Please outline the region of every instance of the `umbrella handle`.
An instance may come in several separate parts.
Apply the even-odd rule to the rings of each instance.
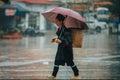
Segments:
[[[57,37],[60,39],[64,30],[65,30],[64,26],[59,36]],[[63,25],[64,25],[64,24],[63,23]]]
[[[68,16],[66,14],[64,21],[65,22]]]

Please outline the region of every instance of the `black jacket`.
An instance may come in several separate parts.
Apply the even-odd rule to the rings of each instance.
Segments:
[[[66,62],[69,67],[70,65],[70,63],[73,59],[73,52],[72,43],[72,39],[70,30],[64,27],[60,28],[62,29],[58,29],[56,33],[58,37],[62,42],[59,44],[58,43],[58,47],[55,59],[55,65],[65,65]]]

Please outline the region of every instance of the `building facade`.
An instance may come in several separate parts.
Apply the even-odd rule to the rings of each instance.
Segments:
[[[16,1],[22,4],[22,5],[25,9],[29,10],[29,13],[25,13],[25,17],[24,17],[20,20],[22,20],[22,23],[21,23],[25,28],[26,29],[30,27],[34,29],[38,29],[37,30],[39,29],[41,31],[46,30],[51,28],[53,26],[47,21],[45,21],[47,20],[43,17],[42,12],[44,12],[52,8],[56,7],[61,6],[62,3],[52,1],[52,2],[48,0],[14,0],[15,3]],[[49,27],[48,25],[49,23]]]

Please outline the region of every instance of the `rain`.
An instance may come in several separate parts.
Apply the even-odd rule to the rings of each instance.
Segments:
[[[41,13],[53,8],[56,7],[60,6],[70,8],[77,11],[78,12],[83,16],[86,18],[86,24],[88,25],[89,29],[84,30],[83,33],[83,38],[82,47],[80,48],[73,47],[74,61],[78,68],[79,69],[80,79],[112,79],[119,80],[120,78],[120,74],[119,70],[120,64],[120,28],[119,30],[120,26],[119,23],[117,28],[115,24],[113,23],[118,20],[119,15],[113,11],[113,7],[111,7],[114,2],[111,2],[111,0],[107,0],[109,2],[105,2],[106,0],[98,0],[98,4],[96,0],[69,0],[71,1],[64,0],[66,1],[60,0],[38,0],[38,3],[34,0],[28,1],[30,0],[23,1],[25,0],[4,0],[6,1],[0,0],[0,54],[0,79],[47,79],[47,76],[51,74],[54,64],[54,60],[58,45],[55,43],[51,43],[52,39],[57,37],[56,34],[57,26],[53,23],[48,20],[47,21]],[[89,6],[93,4],[91,4],[92,2],[95,6],[99,5],[107,7],[111,13],[115,15],[109,15],[113,18],[109,18],[109,23],[107,17],[104,20],[100,18],[96,15],[94,15],[98,13],[91,13],[93,9],[94,12],[93,6],[88,9],[88,8],[84,6]],[[60,69],[57,76],[57,79],[70,79],[70,78],[73,74],[71,68],[66,66],[60,66]],[[105,23],[106,27],[102,29],[103,25],[102,27],[98,29],[95,25],[102,25],[101,21],[102,22]],[[5,8],[9,7],[6,11],[6,13],[3,13],[3,5]],[[93,18],[97,19],[97,22],[92,22]],[[9,12],[10,11],[10,7],[11,7],[13,11]],[[79,4],[83,5],[82,7],[78,5]],[[114,19],[114,21],[111,20]],[[93,23],[95,24],[90,24]]]

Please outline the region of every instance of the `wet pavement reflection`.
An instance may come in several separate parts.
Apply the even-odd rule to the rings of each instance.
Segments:
[[[55,32],[56,31],[46,31],[48,32],[44,35],[46,36],[30,37],[24,37],[21,39],[1,39],[0,42],[0,79],[47,79],[47,76],[51,74],[53,66],[54,59],[57,48],[57,44],[53,43],[50,42],[52,38],[56,37]],[[119,70],[120,64],[120,35],[109,35],[107,30],[105,30],[101,33],[90,34],[86,33],[84,35],[83,47],[81,48],[74,48],[74,60],[79,69],[81,79],[114,79],[119,80],[120,78],[120,74]],[[73,74],[73,73],[70,67],[65,66],[61,66],[60,69],[60,71],[58,73],[57,79],[69,79]]]

